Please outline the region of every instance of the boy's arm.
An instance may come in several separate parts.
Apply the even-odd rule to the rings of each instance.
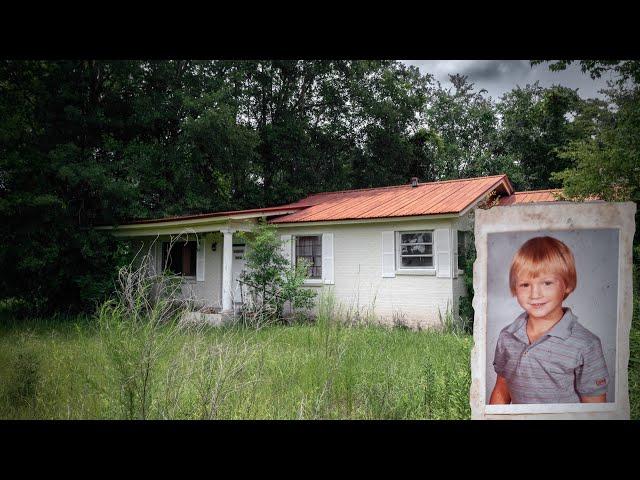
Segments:
[[[580,399],[581,403],[605,403],[606,401],[606,393],[602,393],[604,394],[593,396],[588,396],[580,395]]]
[[[502,376],[498,374],[494,388],[490,397],[489,404],[511,404],[511,396],[507,384],[506,379]]]
[[[582,364],[576,370],[576,389],[582,403],[601,403],[606,402],[606,394],[609,382],[609,375],[600,341],[598,337],[594,337],[592,341],[582,352]]]

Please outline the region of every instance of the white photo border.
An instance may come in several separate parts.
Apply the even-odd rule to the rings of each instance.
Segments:
[[[474,345],[471,356],[471,377],[470,400],[472,419],[630,419],[628,386],[629,336],[632,317],[632,246],[635,229],[636,204],[632,202],[614,203],[595,201],[591,202],[547,202],[495,207],[485,210],[479,209],[475,211],[475,241],[477,256],[473,271],[474,277]],[[487,310],[488,235],[492,233],[535,231],[561,231],[615,229],[619,230],[617,316],[616,331],[615,401],[607,403],[492,405],[486,405]]]

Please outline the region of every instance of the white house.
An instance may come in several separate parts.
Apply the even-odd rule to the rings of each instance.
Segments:
[[[113,227],[100,227],[114,231],[114,235],[141,239],[152,249],[155,266],[169,265],[172,270],[184,276],[183,292],[200,300],[201,304],[223,313],[231,313],[240,300],[238,277],[244,266],[245,245],[237,233],[251,230],[258,219],[262,218],[277,226],[283,241],[284,254],[294,262],[303,257],[311,262],[310,277],[306,283],[312,289],[332,288],[337,299],[346,306],[370,310],[383,322],[390,322],[394,315],[400,315],[409,323],[425,326],[439,321],[439,315],[450,309],[457,311],[460,297],[465,295],[462,273],[458,268],[458,256],[473,229],[473,209],[494,191],[502,204],[554,200],[553,191],[515,193],[507,175],[418,184],[417,179],[406,185],[314,194],[292,204],[276,207],[137,221]],[[174,243],[169,253],[170,239],[187,232],[187,240]]]

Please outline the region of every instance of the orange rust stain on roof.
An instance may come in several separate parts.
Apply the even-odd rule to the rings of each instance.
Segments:
[[[501,206],[506,206],[516,204],[559,201],[557,196],[561,194],[561,189],[546,189],[548,190],[543,190],[520,192],[515,192],[511,195],[500,199],[499,204]]]
[[[495,189],[500,189],[502,193],[511,194],[512,189],[506,175],[417,184],[417,188],[407,185],[315,194],[289,205],[291,207],[309,206],[303,210],[271,220],[274,223],[284,223],[377,218],[459,213],[486,194]]]

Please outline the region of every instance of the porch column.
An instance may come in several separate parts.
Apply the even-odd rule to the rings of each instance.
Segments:
[[[222,262],[222,313],[231,313],[233,310],[232,275],[233,247],[232,238],[234,230],[228,229],[221,230],[223,237]]]

